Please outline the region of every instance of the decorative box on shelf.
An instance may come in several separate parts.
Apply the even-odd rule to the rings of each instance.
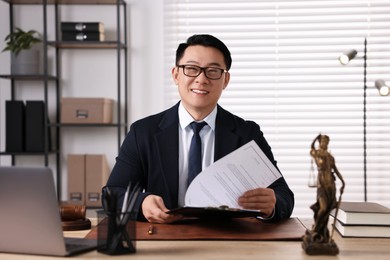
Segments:
[[[104,23],[100,22],[86,22],[61,22],[62,41],[89,41],[87,42],[96,41],[104,41],[105,37]]]
[[[61,98],[61,123],[91,124],[108,124],[112,123],[113,115],[113,100],[105,98]]]

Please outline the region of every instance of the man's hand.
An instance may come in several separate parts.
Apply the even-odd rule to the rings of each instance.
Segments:
[[[260,210],[263,215],[264,213],[264,217],[270,217],[272,214],[274,210],[276,202],[276,199],[275,194],[273,189],[267,188],[258,188],[251,190],[247,191],[239,198],[238,203],[241,206],[246,209],[251,209]]]
[[[152,223],[171,223],[179,220],[183,217],[179,215],[174,215],[168,214],[165,212],[169,211],[165,206],[163,200],[160,196],[152,195],[148,195],[144,200],[142,204],[142,208],[143,214],[148,221]]]

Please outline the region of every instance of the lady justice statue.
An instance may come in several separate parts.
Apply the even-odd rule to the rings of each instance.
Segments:
[[[317,180],[317,202],[310,207],[314,212],[314,223],[311,230],[307,230],[303,238],[302,246],[306,253],[310,255],[336,255],[339,253],[339,249],[332,238],[334,230],[334,226],[333,225],[331,235],[329,234],[328,223],[330,213],[334,208],[336,211],[335,217],[337,216],[337,212],[340,204],[342,194],[344,190],[345,183],[335,164],[335,158],[328,152],[329,136],[319,134],[313,141],[311,145],[311,149],[310,153],[317,166],[318,171]],[[336,177],[338,177],[341,182],[339,200],[336,199]],[[316,142],[320,143],[316,149]]]

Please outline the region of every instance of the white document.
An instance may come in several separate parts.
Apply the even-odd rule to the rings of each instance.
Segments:
[[[276,180],[281,177],[281,174],[269,160],[256,143],[255,141],[251,141],[217,161],[202,171],[191,183],[187,190],[185,198],[185,206],[196,207],[213,207],[228,206],[229,208],[242,209],[238,204],[238,199],[245,191],[261,187],[267,187]]]

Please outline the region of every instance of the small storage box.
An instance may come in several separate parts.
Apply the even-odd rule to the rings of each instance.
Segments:
[[[98,123],[105,124],[112,123],[113,100],[104,98],[61,98],[61,123],[73,123],[84,124]]]

